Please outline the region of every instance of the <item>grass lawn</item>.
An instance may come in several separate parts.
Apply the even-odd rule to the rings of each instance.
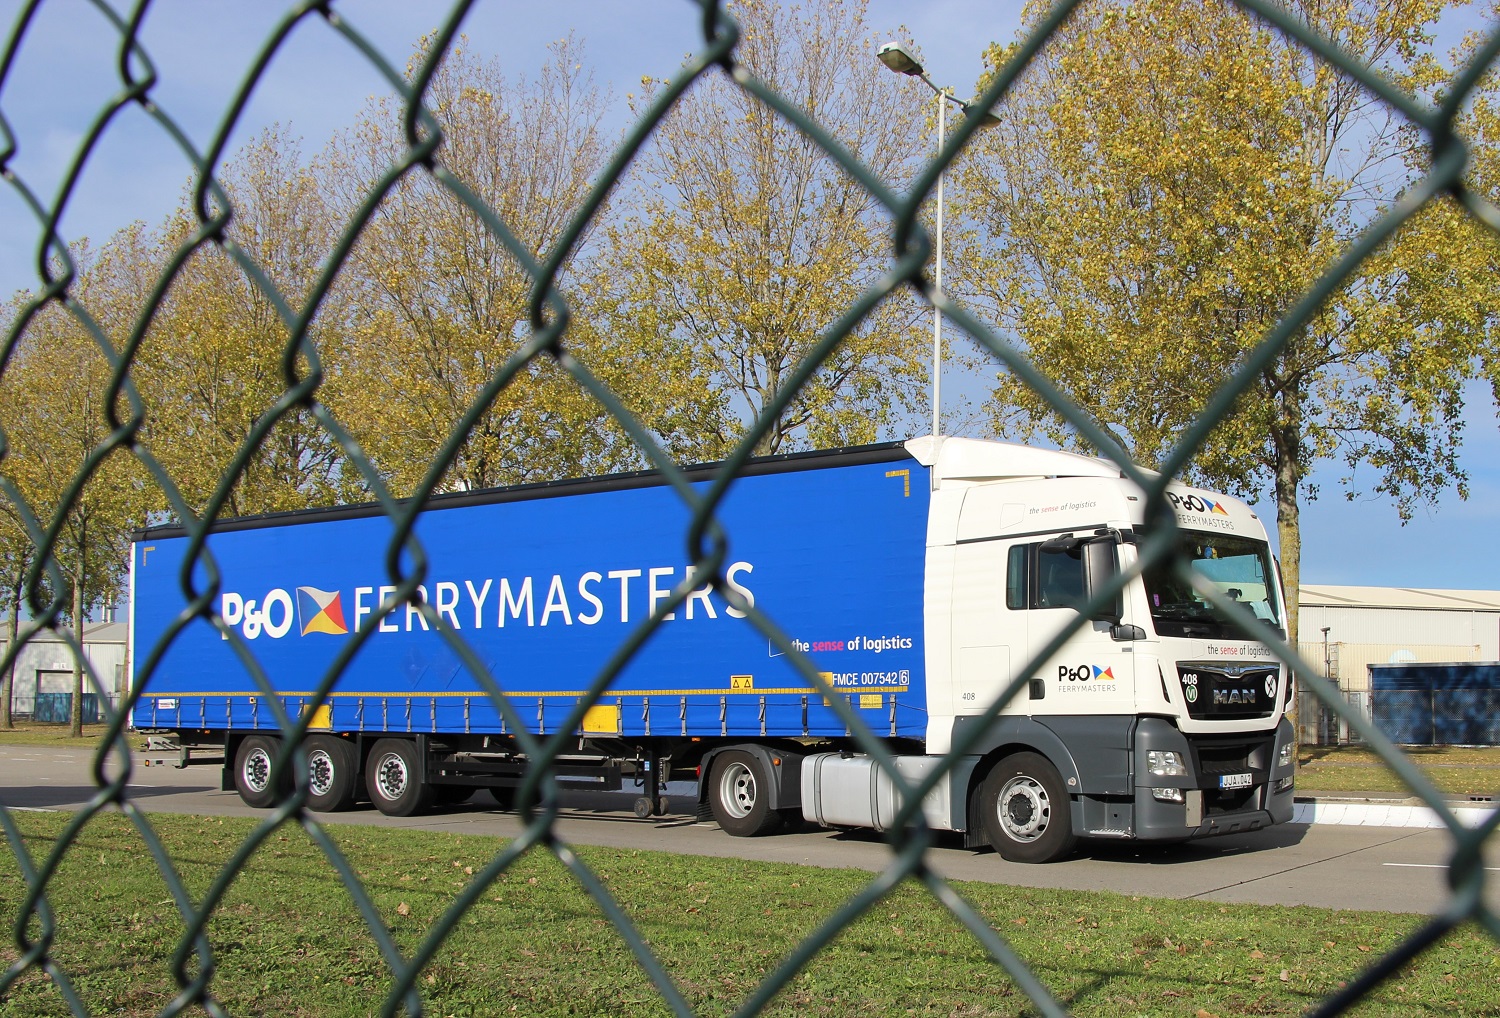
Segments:
[[[82,738],[72,738],[68,725],[17,721],[11,729],[0,728],[0,745],[50,745],[65,746],[95,750],[108,727],[102,724],[84,724]],[[145,749],[146,740],[144,736],[127,733],[127,741],[133,749]]]
[[[1298,791],[1362,792],[1404,792],[1406,787],[1376,753],[1361,746],[1302,746],[1299,752]],[[1440,791],[1461,795],[1489,795],[1500,799],[1500,747],[1408,747],[1404,750]]]
[[[959,890],[1075,1015],[1299,1015],[1377,958],[1423,921],[1419,916],[1141,899],[1109,894],[958,883]],[[485,888],[417,982],[429,1015],[667,1015],[659,994],[595,902],[553,857],[537,850]],[[729,1015],[791,950],[871,878],[867,873],[587,847],[578,854],[606,885],[698,1015]],[[233,1015],[346,1016],[377,1014],[391,983],[390,970],[329,863],[299,827],[272,833],[235,880],[207,928],[214,950],[213,993]],[[854,922],[784,987],[765,1013],[778,1016],[906,1015],[969,1018],[1036,1013],[1010,978],[923,888],[908,883]],[[66,854],[46,898],[57,920],[53,954],[93,1014],[142,1016],[157,1014],[178,992],[169,967],[183,923],[140,835],[122,816],[106,813],[90,823]],[[505,843],[495,838],[340,826],[332,831],[405,954],[410,954],[442,912]],[[1484,930],[1464,926],[1389,980],[1352,1013],[1367,1015],[1493,1015],[1500,1012],[1500,948]],[[151,819],[191,894],[200,895],[254,824],[253,820],[158,816]],[[68,1008],[48,976],[32,968],[0,998],[2,1015],[64,1015]],[[10,936],[24,889],[13,855],[0,851],[0,971],[19,956]],[[52,850],[67,815],[15,813],[33,858]]]

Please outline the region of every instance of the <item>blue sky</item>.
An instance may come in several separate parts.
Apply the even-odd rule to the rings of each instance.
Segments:
[[[1387,500],[1345,499],[1336,463],[1316,474],[1322,495],[1303,512],[1303,582],[1500,590],[1500,429],[1486,387],[1472,386],[1463,462],[1471,477],[1471,498],[1465,502],[1448,490],[1404,528]],[[49,204],[103,103],[117,90],[115,33],[87,0],[50,0],[43,4],[0,96],[0,107],[20,140],[12,169]],[[552,0],[549,4],[478,3],[465,24],[470,48],[498,59],[509,73],[533,74],[545,59],[547,44],[572,33],[582,40],[596,82],[615,95],[611,126],[621,130],[629,122],[624,100],[644,75],[668,78],[697,43],[698,18],[687,1]],[[243,0],[162,0],[151,7],[142,34],[161,79],[152,96],[200,148],[206,145],[257,52],[281,16],[281,4]],[[384,85],[365,60],[321,20],[312,17],[297,28],[256,89],[229,150],[276,122],[303,138],[304,155],[312,155]],[[102,240],[136,218],[153,224],[178,202],[189,167],[170,139],[137,108],[116,117],[87,164],[60,228],[65,238]],[[984,45],[1012,38],[1019,20],[1020,0],[907,3],[874,0],[867,19],[878,38],[900,36],[917,44],[934,79],[966,94],[981,73]],[[355,0],[337,8],[398,67],[403,65],[417,37],[436,26],[447,6],[391,0]],[[36,222],[11,187],[0,187],[0,292],[34,285]],[[1441,25],[1439,44],[1445,48],[1482,21],[1473,10],[1460,10]],[[983,380],[945,376],[946,392],[978,392]],[[2,0],[0,18],[8,35],[20,3]],[[1275,515],[1261,507],[1269,526]]]

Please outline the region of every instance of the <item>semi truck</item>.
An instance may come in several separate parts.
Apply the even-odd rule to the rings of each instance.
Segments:
[[[263,808],[288,794],[273,696],[289,719],[307,719],[308,806],[344,810],[366,797],[382,813],[406,816],[486,790],[500,807],[511,806],[531,764],[517,727],[544,739],[571,725],[547,778],[564,788],[639,789],[634,811],[644,818],[666,811],[665,781],[693,781],[700,815],[734,836],[768,835],[788,823],[885,830],[895,823],[905,789],[932,784],[913,816],[1013,861],[1046,862],[1071,854],[1079,838],[1167,842],[1255,830],[1291,819],[1293,800],[1292,676],[1257,634],[1233,623],[1200,594],[1204,584],[1241,603],[1268,633],[1283,634],[1284,602],[1264,525],[1244,502],[1174,482],[1167,490],[1180,550],[1198,584],[1170,566],[1147,568],[1096,609],[1088,602],[1131,568],[1151,530],[1144,492],[1108,460],[996,441],[928,436],[907,441],[751,460],[715,512],[726,541],[720,584],[699,583],[686,542],[691,513],[679,493],[655,471],[433,496],[413,528],[428,565],[417,595],[398,605],[386,558],[394,527],[378,505],[314,509],[218,522],[205,540],[219,575],[214,623],[201,616],[182,626],[188,534],[165,526],[134,534],[130,579],[132,668],[170,634],[133,707],[132,725],[177,749],[181,761],[223,758],[222,787]],[[663,617],[588,709],[576,710],[613,655],[655,612]],[[836,698],[890,754],[901,785],[855,735]],[[361,633],[364,640],[323,697],[319,683]],[[478,661],[514,711],[503,713],[472,670]],[[748,617],[753,608],[786,634],[773,640]],[[713,465],[685,471],[694,486],[712,484]],[[258,682],[237,648],[247,649],[263,675]],[[934,780],[955,745],[963,753]],[[996,717],[988,709],[1015,687]]]

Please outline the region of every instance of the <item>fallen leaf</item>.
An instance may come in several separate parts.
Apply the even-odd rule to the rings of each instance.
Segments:
[[[396,910],[399,915],[404,916],[409,916],[411,911],[410,906],[404,901],[399,903]]]
[[[1290,978],[1288,970],[1284,969],[1279,972],[1279,979],[1283,982],[1289,982]]]
[[[1260,960],[1265,958],[1264,953],[1258,950],[1253,950],[1249,956],[1254,959]]]

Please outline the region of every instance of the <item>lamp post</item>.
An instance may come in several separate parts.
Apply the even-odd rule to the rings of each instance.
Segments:
[[[941,154],[945,132],[945,112],[948,101],[955,104],[968,116],[970,112],[970,104],[956,98],[950,90],[936,86],[913,55],[897,41],[891,41],[879,46],[876,56],[887,67],[897,73],[920,78],[936,95],[938,116],[937,123],[936,151]],[[940,383],[942,360],[942,345],[941,338],[942,318],[938,305],[934,303],[934,321],[932,375],[932,433],[934,437],[940,435]],[[944,174],[939,172],[936,191],[935,265],[934,276],[935,289],[940,293],[942,288],[943,252]],[[981,127],[993,126],[999,122],[994,115],[986,112],[978,115]]]
[[[1332,682],[1331,656],[1329,638],[1331,627],[1326,626],[1321,629],[1323,638],[1324,650],[1325,678]],[[1343,739],[1344,722],[1340,718],[1339,727],[1339,734],[1334,740],[1342,745]],[[1325,719],[1325,724],[1321,727],[1325,728],[1325,738],[1329,735],[1326,731],[1326,721],[1327,707],[1319,708]]]

